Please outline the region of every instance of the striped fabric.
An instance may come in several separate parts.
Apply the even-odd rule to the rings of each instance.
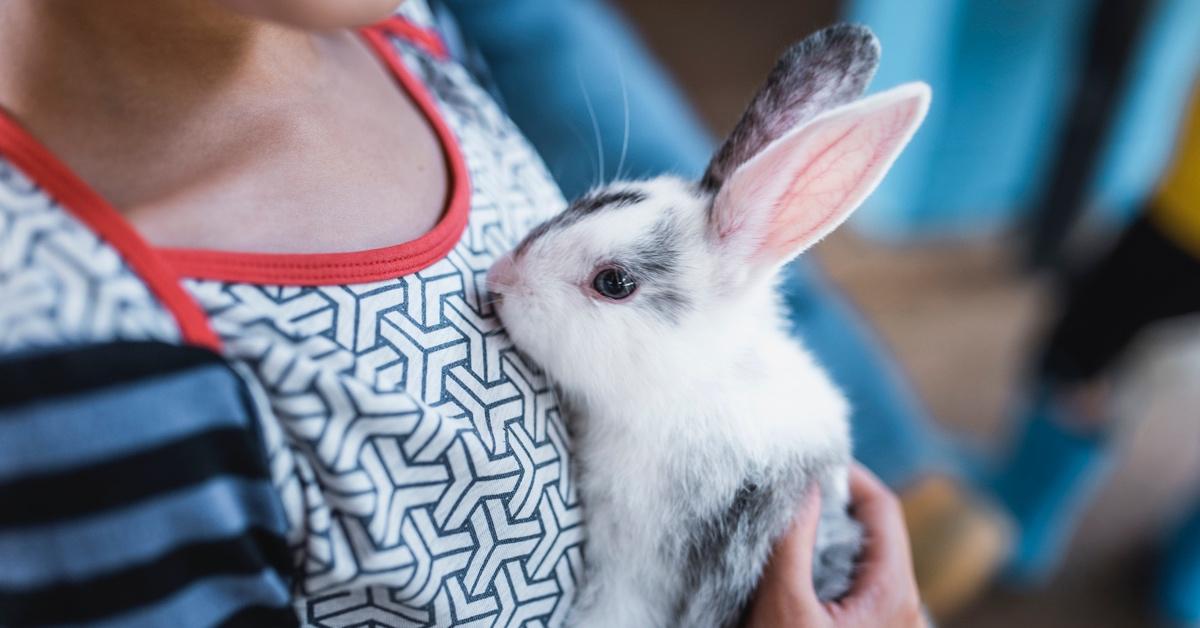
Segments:
[[[286,525],[277,493],[272,489],[250,402],[237,375],[217,355],[198,349],[149,342],[105,344],[50,354],[29,355],[0,362],[0,626],[59,625],[138,626],[296,625],[290,604],[291,566],[284,535]]]

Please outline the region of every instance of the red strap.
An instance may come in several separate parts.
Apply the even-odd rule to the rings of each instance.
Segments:
[[[430,54],[442,59],[448,58],[449,54],[447,46],[438,33],[431,29],[422,28],[399,16],[395,16],[372,27],[384,31],[406,40],[422,48]]]
[[[146,242],[121,214],[0,109],[0,154],[7,154],[15,165],[41,186],[66,209],[121,252],[132,268],[174,315],[187,342],[217,349],[221,344],[209,326],[204,312],[180,285],[180,276],[272,285],[330,285],[365,282],[393,278],[421,270],[444,258],[459,240],[468,222],[471,190],[466,163],[454,135],[440,115],[432,97],[421,82],[409,72],[388,39],[388,33],[407,39],[442,57],[447,50],[436,34],[397,17],[362,31],[362,35],[389,68],[426,117],[441,141],[451,182],[447,206],[437,225],[421,238],[394,246],[346,253],[310,254],[263,254],[190,249],[154,248]]]
[[[471,189],[468,170],[456,137],[442,118],[433,97],[419,79],[410,73],[388,38],[391,29],[368,28],[362,31],[364,38],[386,64],[434,129],[442,148],[450,181],[446,208],[434,228],[419,238],[401,244],[374,249],[341,253],[299,254],[250,253],[192,249],[160,248],[160,252],[179,274],[190,277],[272,285],[330,285],[360,283],[394,278],[420,271],[448,255],[462,236],[469,218]]]
[[[181,285],[179,276],[172,272],[155,251],[111,206],[5,112],[0,108],[0,150],[14,165],[45,190],[47,194],[116,249],[132,269],[144,282],[159,301],[175,317],[184,342],[218,351],[222,344],[209,325],[206,314]]]

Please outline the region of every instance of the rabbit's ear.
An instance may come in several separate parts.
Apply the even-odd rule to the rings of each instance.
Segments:
[[[719,247],[738,266],[753,274],[758,269],[774,270],[831,232],[873,191],[923,120],[930,101],[930,89],[925,83],[909,83],[851,104],[834,109],[788,132],[735,171],[717,193],[710,214],[710,232]]]
[[[702,179],[702,186],[711,191],[719,189],[729,175],[739,167],[785,133],[831,108],[851,102],[860,98],[878,66],[880,51],[878,40],[865,25],[838,24],[814,33],[787,50],[770,73],[764,85],[754,97],[726,141],[714,155]]]

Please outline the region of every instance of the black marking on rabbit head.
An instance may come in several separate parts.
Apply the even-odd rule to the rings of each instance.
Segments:
[[[594,286],[598,273],[617,268],[633,280],[636,294],[630,299],[617,299],[605,294],[596,295],[601,299],[608,297],[608,304],[620,307],[633,307],[646,310],[660,320],[673,324],[678,323],[687,312],[693,309],[695,301],[686,289],[688,282],[681,266],[688,244],[685,240],[687,230],[672,206],[656,208],[661,214],[644,233],[636,234],[604,258],[596,260],[584,285]],[[637,187],[637,183],[619,183],[594,191],[574,201],[561,213],[534,227],[516,247],[514,255],[523,256],[537,240],[550,237],[557,232],[604,213],[633,207],[649,200],[653,192]],[[690,189],[690,184],[684,184],[686,192],[703,199],[706,195],[703,191]]]
[[[646,201],[646,195],[641,192],[630,189],[615,189],[601,188],[582,196],[574,201],[563,211],[533,228],[517,246],[514,254],[519,256],[529,247],[530,243],[554,229],[564,228],[577,223],[586,217],[604,210],[621,208]]]
[[[816,32],[788,49],[779,60],[762,87],[752,100],[729,136],[713,157],[701,181],[702,188],[715,192],[736,169],[789,130],[829,109],[852,101],[861,96],[878,66],[880,51],[878,40],[867,27],[853,24],[837,24]]]
[[[617,190],[600,189],[592,193],[587,194],[574,201],[563,213],[579,216],[586,216],[604,209],[626,207],[646,200],[646,195],[639,191],[629,189]]]

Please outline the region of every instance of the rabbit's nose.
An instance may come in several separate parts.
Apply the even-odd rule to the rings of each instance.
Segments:
[[[487,279],[487,288],[489,293],[493,295],[501,295],[511,291],[515,284],[517,278],[516,276],[514,259],[510,253],[500,258],[494,263],[489,271]]]

